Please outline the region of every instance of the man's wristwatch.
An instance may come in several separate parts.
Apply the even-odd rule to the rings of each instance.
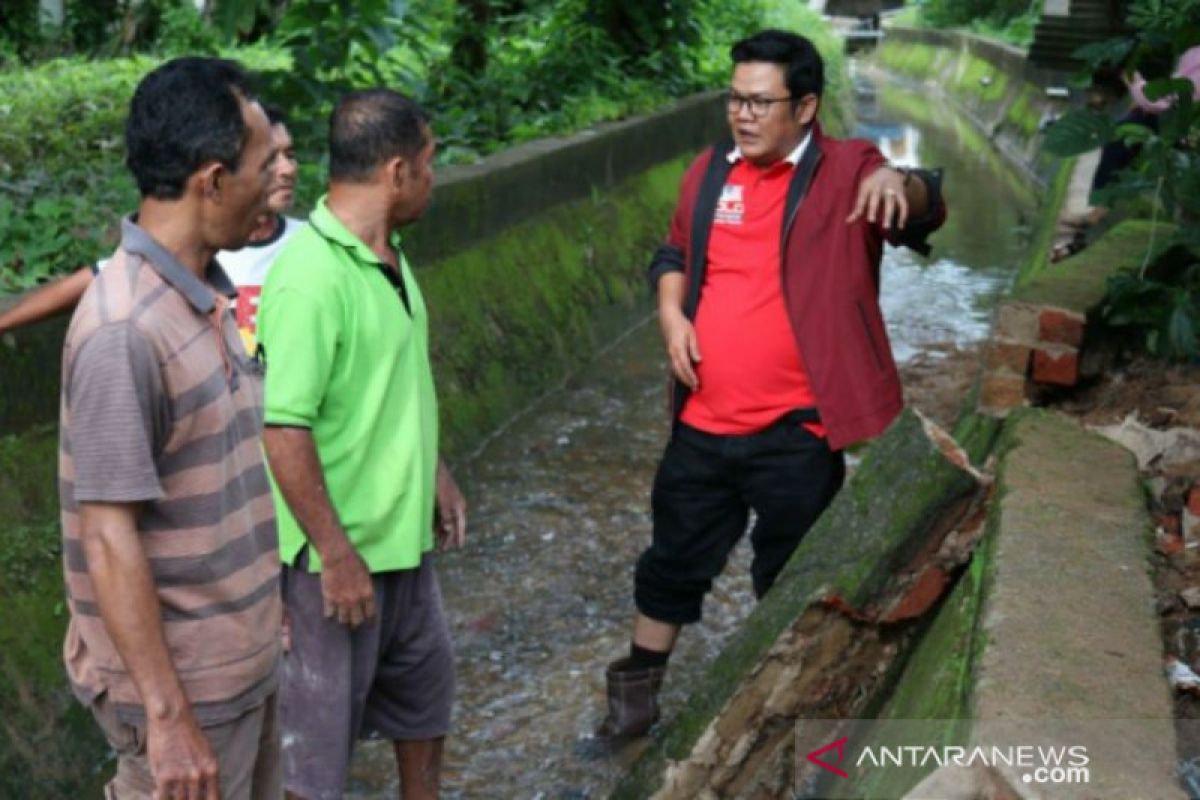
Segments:
[[[903,179],[902,185],[907,188],[912,178],[913,169],[897,165],[889,162],[885,166],[889,169],[902,175]]]

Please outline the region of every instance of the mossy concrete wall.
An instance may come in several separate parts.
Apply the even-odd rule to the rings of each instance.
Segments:
[[[889,27],[874,56],[874,62],[885,70],[942,95],[970,119],[1013,164],[1042,183],[1050,182],[1060,162],[1041,153],[1041,126],[1067,109],[1070,99],[1051,98],[1045,90],[1053,81],[1053,75],[1028,64],[1023,52],[1010,46],[961,32]]]
[[[56,472],[57,433],[53,425],[41,425],[16,435],[0,436],[0,594],[5,606],[0,622],[0,797],[37,800],[79,795],[91,797],[100,795],[97,773],[108,750],[87,711],[75,701],[64,680],[60,652],[66,620],[59,552],[58,504]]]
[[[653,168],[607,192],[565,203],[531,220],[515,224],[485,244],[454,254],[417,274],[436,326],[430,341],[439,389],[444,447],[452,454],[471,450],[483,433],[490,431],[589,358],[629,326],[633,316],[648,310],[644,263],[663,234],[673,208],[679,181],[691,156],[684,156]]]

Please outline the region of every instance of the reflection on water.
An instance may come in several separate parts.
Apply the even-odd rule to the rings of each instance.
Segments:
[[[882,275],[881,302],[897,361],[904,363],[934,343],[951,343],[961,347],[980,340],[987,334],[990,312],[1000,294],[1006,289],[1028,243],[1031,206],[1029,195],[1007,180],[995,180],[980,167],[997,164],[990,152],[977,153],[978,143],[954,136],[954,124],[924,132],[903,113],[916,96],[892,86],[875,86],[860,79],[859,127],[855,135],[876,141],[885,158],[901,166],[942,167],[945,175],[945,195],[951,212],[946,226],[933,238],[934,250],[928,261],[910,250],[887,248]],[[929,109],[932,114],[944,115],[948,112]]]
[[[591,368],[542,400],[459,471],[472,505],[470,541],[467,551],[439,558],[438,566],[457,649],[459,686],[454,735],[448,742],[444,795],[449,798],[586,798],[605,796],[622,765],[582,758],[576,748],[601,716],[604,664],[627,649],[633,562],[649,540],[648,489],[665,437],[665,368],[655,324],[647,321],[599,357]],[[889,247],[883,271],[883,304],[899,359],[935,352],[945,343],[966,344],[984,336],[988,310],[1022,251],[1022,201],[1006,187],[1012,182],[954,138],[927,126],[919,131],[889,98],[914,99],[885,90],[875,96],[861,133],[877,138],[886,155],[897,162],[944,166],[952,213],[929,261]],[[705,605],[705,622],[685,629],[672,661],[662,701],[669,717],[752,605],[747,548],[740,547]],[[398,793],[390,748],[379,741],[361,746],[354,765],[351,797],[371,798]]]

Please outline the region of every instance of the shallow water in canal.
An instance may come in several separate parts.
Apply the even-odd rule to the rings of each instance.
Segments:
[[[469,543],[464,552],[439,557],[438,567],[458,657],[458,696],[453,737],[447,743],[444,798],[603,798],[619,774],[621,764],[580,758],[577,746],[602,715],[604,665],[627,650],[632,606],[632,566],[650,536],[649,485],[665,439],[665,364],[655,323],[646,320],[597,356],[591,366],[551,393],[488,442],[457,473],[471,504]],[[882,302],[898,361],[931,360],[984,338],[991,308],[1025,251],[1032,194],[979,140],[932,98],[888,85],[860,96],[860,135],[875,139],[888,157],[899,163],[944,166],[950,215],[947,226],[935,236],[932,259],[888,248],[883,271]],[[707,601],[703,623],[685,629],[672,661],[662,699],[667,718],[681,706],[691,685],[753,606],[744,541]],[[353,767],[351,798],[396,797],[397,781],[390,747],[380,741],[361,744]]]

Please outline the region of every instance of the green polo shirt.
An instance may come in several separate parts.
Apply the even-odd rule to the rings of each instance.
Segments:
[[[266,356],[265,424],[311,428],[333,507],[349,538],[372,572],[414,568],[432,545],[438,429],[436,399],[429,358],[427,310],[395,233],[392,240],[401,268],[403,288],[393,285],[395,274],[329,211],[322,197],[307,224],[292,237],[273,264],[263,288],[258,316],[258,339]],[[272,480],[282,562],[292,565],[307,539]],[[310,550],[310,571],[319,571],[319,556]]]

